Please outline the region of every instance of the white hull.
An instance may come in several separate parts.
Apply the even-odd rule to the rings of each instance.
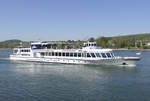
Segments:
[[[123,66],[136,66],[136,61],[138,60],[124,60],[127,59],[122,57],[118,57],[107,59],[92,59],[88,58],[90,59],[86,58],[68,58],[54,57],[56,58],[52,57],[42,57],[44,58],[40,57],[28,57],[24,56],[10,55],[10,59],[13,60],[29,61],[34,62],[39,62],[54,63],[58,63],[73,64],[88,64],[103,65],[108,65]]]

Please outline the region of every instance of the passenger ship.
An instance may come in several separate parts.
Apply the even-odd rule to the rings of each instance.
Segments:
[[[15,60],[32,61],[40,62],[57,63],[77,64],[89,64],[106,65],[124,66],[136,66],[136,62],[140,60],[140,58],[138,57],[127,57],[115,56],[112,50],[113,49],[105,49],[96,46],[96,42],[86,42],[81,49],[56,49],[52,48],[53,45],[46,42],[32,42],[30,48],[21,47],[15,48],[13,49],[13,53],[14,54],[10,55],[10,59]]]

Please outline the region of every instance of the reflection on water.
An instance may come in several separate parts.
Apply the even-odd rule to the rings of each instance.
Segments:
[[[40,90],[47,88],[46,92],[43,91],[43,93],[49,92],[50,93],[45,95],[59,99],[60,95],[63,99],[75,99],[79,100],[81,99],[86,101],[91,99],[92,100],[96,100],[97,98],[102,99],[106,99],[107,96],[104,94],[108,94],[109,97],[111,95],[110,90],[113,86],[117,86],[119,84],[121,87],[120,83],[128,84],[127,81],[129,81],[136,77],[138,73],[138,72],[137,68],[126,68],[114,67],[106,66],[84,65],[77,65],[57,64],[39,63],[33,62],[10,61],[14,65],[13,70],[17,75],[23,75],[29,78],[30,79],[32,79],[25,83],[27,83],[27,85],[37,86],[40,88],[33,88],[40,91],[37,92],[40,93],[42,92]],[[51,91],[51,90],[56,93],[55,97],[54,96]],[[133,76],[130,79],[129,76]],[[34,94],[35,93],[31,93],[31,95]]]
[[[73,75],[74,76],[84,76],[88,78],[90,78],[87,76],[91,76],[102,75],[106,76],[110,74],[110,72],[123,72],[125,71],[130,73],[131,72],[137,73],[136,72],[138,71],[136,67],[121,67],[109,66],[93,65],[79,65],[67,64],[63,64],[47,63],[30,62],[18,61],[11,61],[11,63],[15,65],[15,68],[13,68],[14,71],[20,73],[24,73],[30,75],[41,73],[46,73],[56,75],[62,75],[60,76],[71,75],[66,77],[69,77]]]

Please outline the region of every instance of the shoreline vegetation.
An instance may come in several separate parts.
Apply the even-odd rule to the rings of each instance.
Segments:
[[[150,49],[125,49],[120,48],[116,49],[112,49],[112,50],[117,51],[128,51],[126,50],[135,51],[150,51]],[[0,48],[0,50],[12,50],[14,48]]]
[[[92,37],[87,40],[92,42],[95,41],[96,41],[98,46],[100,46],[104,48],[110,48],[114,50],[135,50],[146,51],[150,51],[150,33],[146,33],[144,34],[136,34],[120,36],[108,37],[102,37],[94,38]],[[56,45],[55,46],[54,48],[60,49],[63,48],[61,49],[78,48],[82,48],[83,44],[86,41],[80,40],[76,40],[78,41],[72,40],[69,40],[65,41],[47,41],[48,43]],[[0,48],[1,50],[10,49],[14,48],[18,46],[23,46],[28,47],[30,46],[30,42],[18,40],[16,39],[11,39],[13,40],[8,40],[0,42]]]
[[[112,48],[113,50],[118,51],[124,51],[128,50],[133,51],[150,51],[150,48],[148,49],[134,48],[129,48],[131,49],[125,48]]]
[[[112,49],[112,50],[117,51],[128,51],[126,50],[135,51],[150,51],[150,49],[125,49],[120,48],[116,49]],[[12,50],[14,48],[0,48],[0,50]]]
[[[114,50],[146,50],[150,51],[150,49],[137,49],[139,48],[134,49],[122,48],[111,48]],[[0,48],[0,50],[9,50],[14,49],[12,48]],[[15,48],[17,47],[13,47]]]

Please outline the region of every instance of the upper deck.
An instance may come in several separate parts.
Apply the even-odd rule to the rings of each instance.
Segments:
[[[103,53],[107,52],[111,52],[113,50],[111,49],[104,49],[100,47],[99,48],[96,44],[96,42],[88,42],[84,43],[83,47],[81,48],[83,49],[55,49],[51,48],[53,47],[53,45],[46,42],[33,42],[35,43],[31,43],[31,49],[35,52],[45,52],[43,51],[47,52],[51,51],[56,52],[105,52]]]

